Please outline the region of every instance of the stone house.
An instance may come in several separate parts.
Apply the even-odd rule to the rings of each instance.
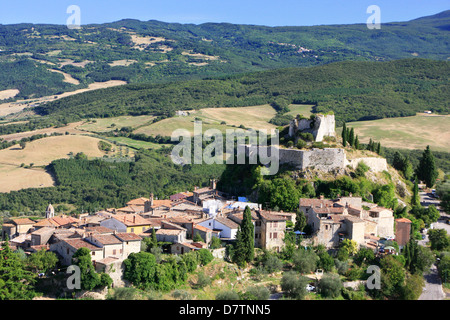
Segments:
[[[201,250],[199,249],[205,248],[205,244],[203,244],[196,242],[187,241],[185,242],[179,243],[175,243],[171,245],[171,253],[174,254],[183,254],[192,251]]]
[[[10,240],[15,237],[23,234],[27,234],[34,226],[37,222],[27,218],[16,218],[18,219],[13,219],[7,223],[3,224],[2,229],[2,239],[5,239],[7,235]]]
[[[396,226],[395,239],[401,249],[404,245],[406,245],[410,240],[411,227],[412,223],[411,220],[410,220],[406,218],[400,218],[395,220]]]
[[[333,200],[321,198],[315,199],[300,199],[299,208],[305,215],[307,219],[307,223],[312,227],[314,239],[320,243],[325,244],[329,247],[337,246],[341,240],[348,238],[355,241],[360,245],[366,246],[370,243],[373,247],[375,238],[393,236],[394,232],[393,230],[394,224],[393,212],[389,209],[378,207],[376,204],[363,202],[360,197],[351,197],[343,197]]]
[[[180,243],[185,242],[186,238],[186,230],[178,229],[160,229],[156,231],[156,237],[158,242],[163,242]]]
[[[194,226],[193,237],[197,234],[199,234],[205,243],[208,244],[211,242],[212,237],[213,233],[211,229],[205,227],[198,224],[195,224]]]
[[[106,227],[110,229],[114,230],[118,232],[123,232],[134,233],[138,235],[151,228],[152,226],[151,222],[137,214],[117,214],[112,216],[108,219],[106,219],[100,222],[100,226]]]
[[[72,264],[72,258],[77,250],[83,247],[89,249],[92,261],[103,259],[103,250],[102,248],[92,244],[86,240],[79,238],[73,239],[66,239],[50,245],[50,251],[57,253],[60,258],[61,263],[67,266]]]
[[[31,232],[31,244],[32,246],[43,245],[47,244],[54,233],[55,229],[54,227],[43,227]]]
[[[90,250],[92,262],[96,262],[106,258],[111,257],[123,260],[127,258],[130,253],[135,253],[139,252],[142,238],[132,233],[123,233],[97,234],[91,233],[85,238],[66,238],[50,245],[50,250],[56,252],[59,256],[62,264],[66,265],[70,265],[74,253],[80,248],[84,247]]]
[[[237,231],[239,227],[239,224],[227,217],[215,216],[215,217],[208,219],[198,223],[198,225],[205,227],[213,231],[217,231],[220,239],[227,240],[234,240],[236,237]]]
[[[64,215],[60,215],[54,217],[43,219],[36,223],[35,224],[34,226],[36,229],[44,227],[65,228],[69,228],[77,226],[80,224],[80,220],[73,217],[68,216]]]

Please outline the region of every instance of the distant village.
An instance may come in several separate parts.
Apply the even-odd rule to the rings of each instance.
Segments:
[[[82,214],[77,218],[65,215],[55,215],[55,211],[51,203],[46,210],[45,218],[38,221],[27,218],[16,218],[4,223],[2,229],[2,240],[9,239],[9,245],[14,249],[22,248],[28,255],[43,249],[56,253],[62,265],[67,266],[71,264],[73,254],[82,247],[89,249],[94,266],[98,272],[109,271],[115,286],[123,286],[122,273],[122,263],[130,254],[141,251],[141,243],[145,237],[151,237],[154,231],[158,242],[169,243],[169,251],[173,254],[182,254],[204,248],[208,249],[213,237],[219,238],[223,246],[234,241],[246,207],[251,209],[254,228],[254,247],[279,252],[284,246],[284,239],[287,231],[293,231],[298,213],[264,210],[261,204],[249,202],[245,197],[232,198],[216,189],[216,180],[212,180],[209,186],[175,194],[164,200],[155,199],[153,195],[131,200],[122,208],[111,208],[99,211],[94,214]],[[378,254],[383,249],[382,240],[395,239],[400,248],[409,241],[411,221],[404,218],[394,220],[393,211],[351,196],[332,199],[316,198],[312,199],[300,198],[298,211],[304,214],[312,231],[310,235],[295,231],[297,235],[302,237],[302,245],[323,245],[328,249],[337,248],[344,239],[354,240],[361,247],[370,248]],[[211,251],[215,257],[224,258],[225,247]],[[199,234],[203,241],[194,241]]]

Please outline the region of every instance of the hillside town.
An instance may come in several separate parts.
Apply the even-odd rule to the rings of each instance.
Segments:
[[[4,223],[2,229],[2,240],[8,239],[12,249],[22,248],[28,256],[43,249],[56,253],[62,266],[71,266],[73,256],[78,249],[87,248],[97,272],[109,270],[115,287],[124,286],[122,274],[124,261],[132,253],[140,252],[143,239],[155,233],[157,241],[169,243],[168,253],[179,255],[192,251],[208,248],[215,257],[223,259],[225,254],[225,245],[234,242],[242,221],[244,209],[249,206],[254,227],[254,247],[279,253],[285,245],[285,233],[295,225],[298,213],[267,210],[263,209],[261,204],[249,202],[245,197],[231,198],[216,188],[216,180],[212,180],[210,186],[175,194],[164,200],[155,199],[153,195],[130,200],[125,207],[104,209],[93,214],[84,213],[76,217],[61,214],[56,216],[54,207],[49,203],[44,219],[16,218]],[[297,236],[301,235],[303,239],[302,245],[323,245],[328,249],[336,249],[344,239],[354,240],[360,248],[368,248],[379,254],[383,245],[381,240],[395,239],[401,247],[409,242],[411,223],[407,218],[394,219],[392,210],[363,201],[361,197],[350,196],[333,199],[315,198],[311,199],[301,198],[299,202],[299,211],[304,214],[312,233],[307,235],[303,232],[296,231]],[[223,245],[220,249],[209,249],[213,236],[219,239]],[[202,241],[195,241],[200,235]]]

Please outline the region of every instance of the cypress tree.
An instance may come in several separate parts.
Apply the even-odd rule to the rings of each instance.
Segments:
[[[243,219],[239,228],[236,236],[236,240],[234,258],[235,262],[240,266],[244,266],[246,262],[251,262],[254,257],[254,226],[252,222],[251,215],[251,211],[247,205],[244,211]]]
[[[354,148],[357,150],[359,150],[360,146],[358,135],[356,135],[354,143]]]
[[[378,142],[376,152],[377,154],[381,155],[381,144],[382,143]]]
[[[367,150],[372,151],[373,151],[373,142],[371,138],[370,139],[370,140],[367,146]]]
[[[354,133],[354,128],[352,127],[349,132],[348,137],[348,141],[350,145],[350,146],[354,147],[354,142],[355,138]]]
[[[418,184],[418,179],[416,175],[413,190],[413,195],[411,200],[411,204],[412,206],[416,206],[420,205],[420,200]]]
[[[346,147],[347,141],[347,131],[346,124],[344,121],[342,132],[342,143],[344,147]]]
[[[418,167],[416,171],[418,178],[426,183],[427,187],[431,187],[435,184],[438,174],[436,165],[434,157],[428,145],[423,153],[423,154]]]

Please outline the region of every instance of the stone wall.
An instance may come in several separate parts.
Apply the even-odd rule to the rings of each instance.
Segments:
[[[387,162],[385,158],[367,157],[362,157],[360,158],[352,159],[347,161],[345,165],[349,165],[354,169],[358,166],[359,162],[363,161],[367,166],[369,166],[370,170],[374,172],[378,172],[387,171],[388,169]]]
[[[300,119],[296,118],[291,121],[289,129],[289,136],[292,137],[299,131],[313,134],[315,141],[323,141],[323,138],[327,136],[335,137],[335,119],[334,115],[324,115],[318,114],[312,119]]]
[[[326,148],[320,149],[316,148],[303,150],[297,149],[278,148],[279,160],[280,165],[283,164],[289,164],[298,169],[303,170],[307,168],[311,168],[323,171],[328,172],[338,169],[343,169],[348,165],[355,169],[360,161],[364,161],[365,164],[369,166],[370,170],[374,172],[380,172],[388,170],[387,162],[385,158],[365,157],[347,160],[345,150],[340,148]],[[254,155],[255,149],[250,150],[249,146],[245,145],[245,154],[249,157],[251,150]],[[263,152],[269,156],[270,156],[272,152]],[[257,148],[275,148],[263,146]]]

